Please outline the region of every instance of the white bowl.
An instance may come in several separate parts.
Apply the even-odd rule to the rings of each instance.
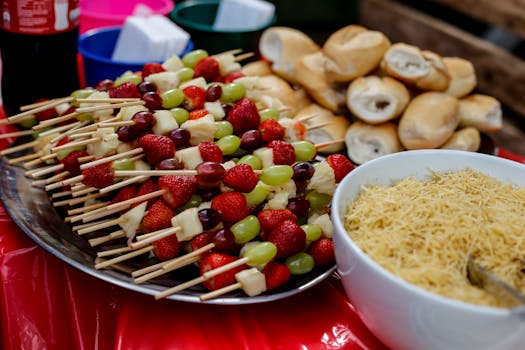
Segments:
[[[378,184],[389,185],[393,179],[400,179],[410,176],[421,178],[429,174],[429,169],[440,172],[470,168],[484,173],[503,181],[525,186],[525,165],[493,156],[470,152],[443,150],[417,150],[397,153],[374,159],[358,167],[343,179],[335,192],[332,204],[332,218],[335,228],[334,243],[337,268],[347,295],[365,324],[380,340],[393,349],[478,349],[525,349],[525,321],[513,315],[506,309],[478,306],[450,299],[426,291],[407,282],[385,270],[365,254],[349,237],[344,227],[344,218],[348,203],[354,200],[364,184]]]

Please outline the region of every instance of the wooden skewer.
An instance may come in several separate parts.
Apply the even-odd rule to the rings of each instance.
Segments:
[[[71,206],[82,203],[90,199],[94,199],[98,198],[102,196],[102,194],[98,193],[93,193],[95,194],[88,195],[84,197],[73,199],[69,199],[57,202],[54,202],[53,205],[55,207],[62,206],[66,205]]]
[[[72,191],[60,191],[62,192],[57,192],[52,194],[51,197],[53,199],[59,198],[67,196],[70,196],[72,193]]]
[[[79,114],[76,110],[72,112],[65,115],[50,119],[43,121],[36,125],[31,129],[35,130],[40,130],[51,126],[59,123],[67,121],[76,117]]]
[[[76,112],[79,114],[82,113],[89,113],[102,110],[113,109],[132,106],[142,105],[146,104],[144,103],[146,102],[140,99],[136,99],[132,101],[110,104],[106,104],[77,108]]]
[[[105,268],[110,266],[124,261],[135,257],[149,252],[153,250],[155,248],[152,246],[149,246],[142,248],[114,258],[95,264],[95,269],[100,269]]]
[[[242,55],[235,56],[235,61],[238,62],[242,61],[255,55],[253,52],[247,52],[249,53],[240,54]]]
[[[82,223],[84,224],[75,225],[77,226],[72,226],[72,230],[75,231],[82,229],[87,228],[93,225],[92,223]],[[100,223],[104,223],[114,219],[107,219],[99,222]]]
[[[63,131],[67,131],[71,129],[73,129],[73,130],[78,127],[83,123],[79,121],[71,123],[62,126],[43,131],[38,134],[39,137],[42,137],[50,135],[57,133],[58,134],[62,133]]]
[[[36,159],[43,155],[45,153],[42,151],[38,151],[38,152],[29,154],[15,158],[13,158],[9,159],[8,163],[11,165],[17,164],[23,162],[31,160]]]
[[[87,212],[96,209],[101,208],[106,206],[110,202],[98,202],[100,203],[95,203],[90,205],[77,208],[68,210],[67,213],[69,215],[74,215]]]
[[[42,168],[26,171],[26,176],[30,176],[34,178],[39,178],[37,177],[43,176],[56,171],[62,170],[65,166],[62,164],[56,164],[58,165],[47,166],[42,169]]]
[[[178,258],[180,260],[187,258],[190,258],[195,256],[199,256],[203,253],[207,252],[215,247],[215,243],[210,243],[206,245],[186,254]],[[179,263],[178,260],[174,260],[167,262],[162,265],[162,269],[171,271],[173,267]]]
[[[107,235],[95,238],[89,239],[88,241],[91,246],[94,247],[101,244],[105,243],[114,239],[125,237],[125,232],[122,230],[117,230]]]
[[[213,57],[216,57],[224,55],[234,55],[242,52],[244,50],[240,48],[236,48],[238,49],[233,49],[229,50],[216,54],[213,55]]]
[[[319,115],[313,114],[311,115],[309,115],[293,118],[294,121],[304,122],[303,123],[309,120],[318,116]]]
[[[84,140],[77,141],[75,142],[69,142],[62,145],[51,148],[51,152],[56,152],[60,150],[66,149],[74,147],[87,145],[95,143],[102,141],[103,140],[99,137],[95,137],[97,138],[92,138]]]
[[[16,137],[31,135],[35,132],[32,130],[20,130],[22,131],[17,131],[13,132],[0,134],[0,139],[2,139]]]
[[[32,147],[38,144],[38,141],[36,140],[34,141],[28,142],[20,145],[11,147],[0,151],[0,155],[5,155],[15,153],[19,151],[27,149]]]
[[[225,294],[242,288],[242,284],[238,282],[231,285],[200,295],[200,300],[203,301],[209,300]]]
[[[156,264],[152,266],[154,269],[140,275],[134,279],[134,283],[140,284],[145,282],[151,279],[162,275],[177,269],[191,264],[200,260],[200,256],[185,257],[184,255],[184,259],[177,260],[177,264],[173,264],[172,270],[156,269],[154,268],[158,266],[163,263]],[[142,269],[140,272],[148,270]]]
[[[331,124],[331,122],[324,122],[326,123],[322,123],[313,125],[307,125],[307,127],[306,127],[308,131],[317,129],[322,128]]]
[[[108,162],[127,157],[129,156],[138,154],[143,152],[143,149],[139,147],[125,152],[115,154],[115,155],[110,156],[95,160],[91,162],[80,165],[80,169],[83,170],[89,167],[99,165]]]
[[[71,216],[65,217],[65,221],[73,223],[81,220],[84,222],[88,222],[93,221],[99,219],[103,217],[109,216],[120,212],[120,210],[107,210],[107,208],[101,208],[93,210],[91,212],[80,214],[75,216]]]
[[[117,127],[134,125],[136,123],[132,120],[129,120],[127,121],[106,122],[100,123],[97,125],[100,127]]]
[[[97,99],[83,98],[77,98],[75,101],[79,103],[115,103],[128,102],[141,100],[138,98],[101,98]]]
[[[155,295],[155,299],[157,300],[178,292],[191,287],[199,284],[217,275],[234,268],[245,264],[250,260],[247,258],[241,258],[232,262],[219,267],[208,271],[204,273],[200,276],[191,280],[175,286]]]
[[[148,176],[142,175],[138,176],[131,177],[125,180],[118,182],[114,184],[100,189],[98,193],[108,193],[115,190],[125,187],[133,183],[139,182],[140,181],[145,180],[149,177]]]
[[[45,104],[35,108],[27,110],[21,113],[15,115],[8,118],[9,123],[17,122],[32,116],[33,114],[59,105],[63,103],[69,102],[73,100],[72,96],[62,98],[53,100],[48,103]]]
[[[69,96],[68,97],[56,98],[48,100],[41,101],[26,105],[20,107],[20,111],[25,111],[29,110],[43,106],[49,105],[51,103],[68,98],[68,99],[73,100],[73,98]],[[66,101],[69,102],[71,101]]]
[[[197,170],[186,169],[184,170],[121,170],[113,171],[116,177],[139,176],[157,176],[176,175],[189,176],[193,175],[197,175]]]
[[[78,182],[82,181],[83,177],[83,175],[79,175],[65,180],[50,184],[45,187],[46,191],[49,191],[54,189],[72,184]]]
[[[109,211],[115,210],[121,210],[134,204],[140,203],[148,200],[162,195],[166,193],[166,190],[158,190],[144,195],[135,197],[127,200],[115,203],[107,206],[105,209]]]
[[[177,233],[177,232],[181,231],[181,227],[172,227],[170,228],[158,231],[157,235],[153,235],[140,241],[134,242],[130,244],[130,248],[137,249],[146,246],[156,241],[161,239],[172,235]]]
[[[101,251],[97,252],[97,257],[105,257],[123,253],[125,253],[135,250],[128,246],[126,246],[124,247],[116,248],[108,250]]]
[[[315,145],[316,149],[320,149],[326,147],[336,144],[343,143],[345,142],[344,139],[336,139],[338,140],[333,140],[320,143],[316,144]]]
[[[95,223],[88,227],[78,230],[77,233],[78,235],[82,235],[93,232],[119,224],[125,222],[126,219],[122,217],[118,217],[118,218],[104,222]]]
[[[84,121],[77,124],[76,122],[71,124],[75,124],[75,126],[60,134],[59,134],[49,141],[49,144],[53,144],[57,142],[63,138],[68,136],[79,131],[80,130],[88,126],[92,122],[88,121]]]

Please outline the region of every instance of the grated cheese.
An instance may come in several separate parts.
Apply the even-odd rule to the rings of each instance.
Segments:
[[[522,271],[525,267],[525,188],[501,182],[489,176],[470,169],[460,171],[448,173],[433,173],[429,178],[422,181],[412,177],[401,180],[389,186],[372,185],[364,187],[354,202],[350,203],[345,219],[345,226],[350,236],[362,250],[383,267],[408,282],[446,297],[481,305],[504,307],[496,298],[479,288],[471,285],[466,276],[466,264],[469,253],[490,271],[525,294],[525,275]]]

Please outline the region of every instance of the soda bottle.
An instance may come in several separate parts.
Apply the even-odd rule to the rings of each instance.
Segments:
[[[7,117],[20,112],[20,106],[33,103],[40,98],[54,98],[67,96],[80,87],[77,59],[77,48],[79,32],[79,0],[0,0],[1,6],[0,39],[0,47],[2,63],[2,101]]]

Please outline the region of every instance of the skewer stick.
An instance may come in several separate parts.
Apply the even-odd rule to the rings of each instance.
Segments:
[[[166,193],[166,190],[158,190],[144,195],[135,197],[127,200],[115,203],[108,206],[105,209],[109,211],[117,209],[117,210],[121,210],[134,204],[140,203],[148,200],[155,197],[160,196]]]
[[[94,199],[98,198],[102,196],[103,195],[99,193],[95,193],[95,194],[88,195],[84,197],[73,199],[69,199],[61,201],[55,202],[53,204],[54,207],[62,206],[67,205],[72,206],[86,201],[90,199]]]
[[[50,102],[40,106],[32,109],[26,110],[23,112],[15,115],[8,118],[6,119],[11,123],[16,122],[27,118],[32,116],[33,114],[59,105],[63,103],[69,102],[73,100],[73,96],[69,96],[67,97],[66,97],[50,101]]]
[[[216,57],[224,55],[234,55],[242,52],[244,50],[240,48],[236,49],[233,49],[229,50],[213,55],[213,57]]]
[[[122,230],[117,230],[107,235],[95,238],[89,239],[88,241],[91,246],[94,247],[101,244],[105,243],[114,239],[125,237],[125,232]]]
[[[177,233],[177,232],[181,231],[181,227],[172,227],[163,230],[159,230],[157,234],[151,236],[140,241],[135,242],[130,244],[130,248],[136,249],[149,245],[149,244],[161,239],[172,235]]]
[[[75,188],[72,192],[72,197],[77,197],[90,193],[97,191],[97,189],[96,188],[83,185],[81,186],[75,186]]]
[[[318,116],[319,115],[313,114],[311,115],[309,115],[293,118],[294,121],[304,122],[303,123],[309,120]]]
[[[336,144],[343,143],[345,142],[344,139],[336,139],[338,140],[333,140],[320,143],[316,144],[315,145],[316,149],[320,149],[326,147]]]
[[[109,186],[100,189],[99,192],[102,193],[107,193],[121,188],[129,185],[130,184],[144,180],[145,180],[149,177],[148,176],[142,175],[138,176],[132,177]]]
[[[174,260],[172,260],[163,264],[162,267],[163,270],[169,270],[171,271],[173,267],[174,266],[178,264],[178,260],[181,260],[187,258],[196,257],[194,256],[200,257],[201,254],[206,252],[214,248],[216,244],[212,243],[210,243],[206,245],[186,254]]]
[[[20,130],[22,131],[17,131],[13,132],[0,134],[0,139],[2,139],[14,137],[17,137],[31,135],[35,132],[32,130]]]
[[[115,155],[110,156],[95,160],[91,162],[80,165],[80,169],[83,170],[89,167],[98,165],[115,160],[138,154],[143,152],[143,149],[139,147],[125,152],[115,154]]]
[[[46,191],[48,191],[61,187],[65,186],[70,185],[77,182],[81,182],[83,178],[83,175],[79,175],[65,180],[50,184],[45,187]]]
[[[11,165],[17,164],[23,162],[28,161],[39,158],[39,157],[43,155],[45,153],[42,151],[37,151],[39,152],[29,154],[15,158],[8,159],[10,160],[7,162]]]
[[[128,102],[141,100],[138,98],[101,98],[97,99],[83,98],[78,98],[77,97],[76,102],[81,103],[115,103]]]
[[[107,250],[97,252],[97,257],[105,257],[123,253],[125,253],[135,250],[127,246],[123,247]]]
[[[66,149],[79,146],[82,146],[95,143],[100,142],[102,139],[98,137],[94,138],[73,142],[69,142],[62,145],[51,148],[51,152],[56,152],[60,150]]]
[[[186,257],[184,255],[184,259],[177,260],[177,264],[173,264],[172,269],[168,270],[160,269],[156,269],[161,263],[153,265],[147,268],[135,271],[133,272],[142,272],[138,277],[134,278],[134,283],[140,284],[145,282],[151,279],[185,266],[191,264],[200,260],[200,256]],[[149,271],[145,269],[151,268]]]
[[[75,231],[89,227],[93,225],[92,223],[83,223],[85,224],[80,224],[72,227],[72,230]],[[99,222],[100,223],[104,223],[114,219],[107,219]]]
[[[114,172],[115,177],[138,176],[156,176],[177,175],[181,175],[185,176],[198,175],[196,170],[185,169],[187,170],[118,170]]]
[[[240,54],[242,55],[235,56],[235,61],[238,62],[242,61],[255,55],[253,52],[247,52],[249,53]]]
[[[57,101],[69,99],[68,101],[62,101],[65,102],[69,102],[73,100],[73,97],[69,96],[68,97],[56,98],[48,100],[41,101],[26,105],[20,107],[20,111],[25,111],[37,108],[43,106],[48,106],[48,105]]]
[[[26,171],[26,176],[30,176],[33,178],[37,178],[41,176],[61,170],[64,168],[64,164],[58,164],[56,165],[48,166],[43,169],[40,169],[42,168]]]
[[[95,203],[90,205],[77,208],[68,210],[67,213],[69,215],[74,215],[87,212],[92,210],[100,208],[105,206],[109,203],[107,202],[98,202],[100,203]]]
[[[308,131],[317,129],[322,128],[331,124],[331,122],[324,122],[326,123],[322,123],[313,125],[307,125],[306,127]]]
[[[105,208],[99,208],[86,213],[80,214],[73,216],[68,216],[63,219],[66,220],[64,221],[73,223],[81,220],[84,222],[88,222],[107,216],[120,212],[120,210],[111,210],[109,211]]]
[[[38,144],[38,141],[34,140],[36,141],[33,141],[16,146],[5,149],[1,151],[0,150],[0,155],[5,155],[15,153],[19,151],[27,149],[32,147]]]
[[[191,287],[199,284],[217,275],[229,270],[247,263],[250,260],[247,258],[241,258],[212,270],[207,271],[200,276],[191,280],[178,285],[155,295],[155,299],[157,300]]]
[[[33,127],[32,129],[36,131],[37,130],[43,129],[59,123],[67,121],[76,117],[79,114],[76,110],[72,112],[65,115],[50,119],[41,122]]]
[[[75,123],[71,123],[76,125],[63,133],[56,136],[51,140],[50,139],[49,144],[53,144],[65,137],[77,132],[91,123],[90,121],[84,121],[79,124]]]
[[[209,300],[225,294],[242,288],[242,284],[238,282],[233,284],[204,294],[200,295],[200,300],[203,301]]]
[[[122,217],[118,217],[118,218],[111,220],[103,222],[96,223],[86,228],[81,229],[77,231],[77,235],[82,235],[100,230],[106,228],[123,223],[126,219]]]
[[[123,121],[107,122],[99,123],[98,126],[101,127],[114,127],[129,126],[133,125],[136,123],[132,120],[127,120],[129,121]]]
[[[61,133],[61,132],[76,128],[77,127],[82,124],[79,120],[76,122],[70,123],[65,125],[50,129],[39,133],[37,136],[42,137],[50,135],[57,133]]]
[[[95,269],[102,269],[121,262],[149,252],[153,250],[155,248],[151,246],[149,246],[131,252],[99,263],[95,264]]]
[[[142,105],[146,104],[144,103],[146,102],[140,99],[136,99],[132,101],[110,104],[105,104],[85,107],[79,108],[76,109],[77,114],[84,113],[89,113],[102,110],[113,109],[132,106]]]

